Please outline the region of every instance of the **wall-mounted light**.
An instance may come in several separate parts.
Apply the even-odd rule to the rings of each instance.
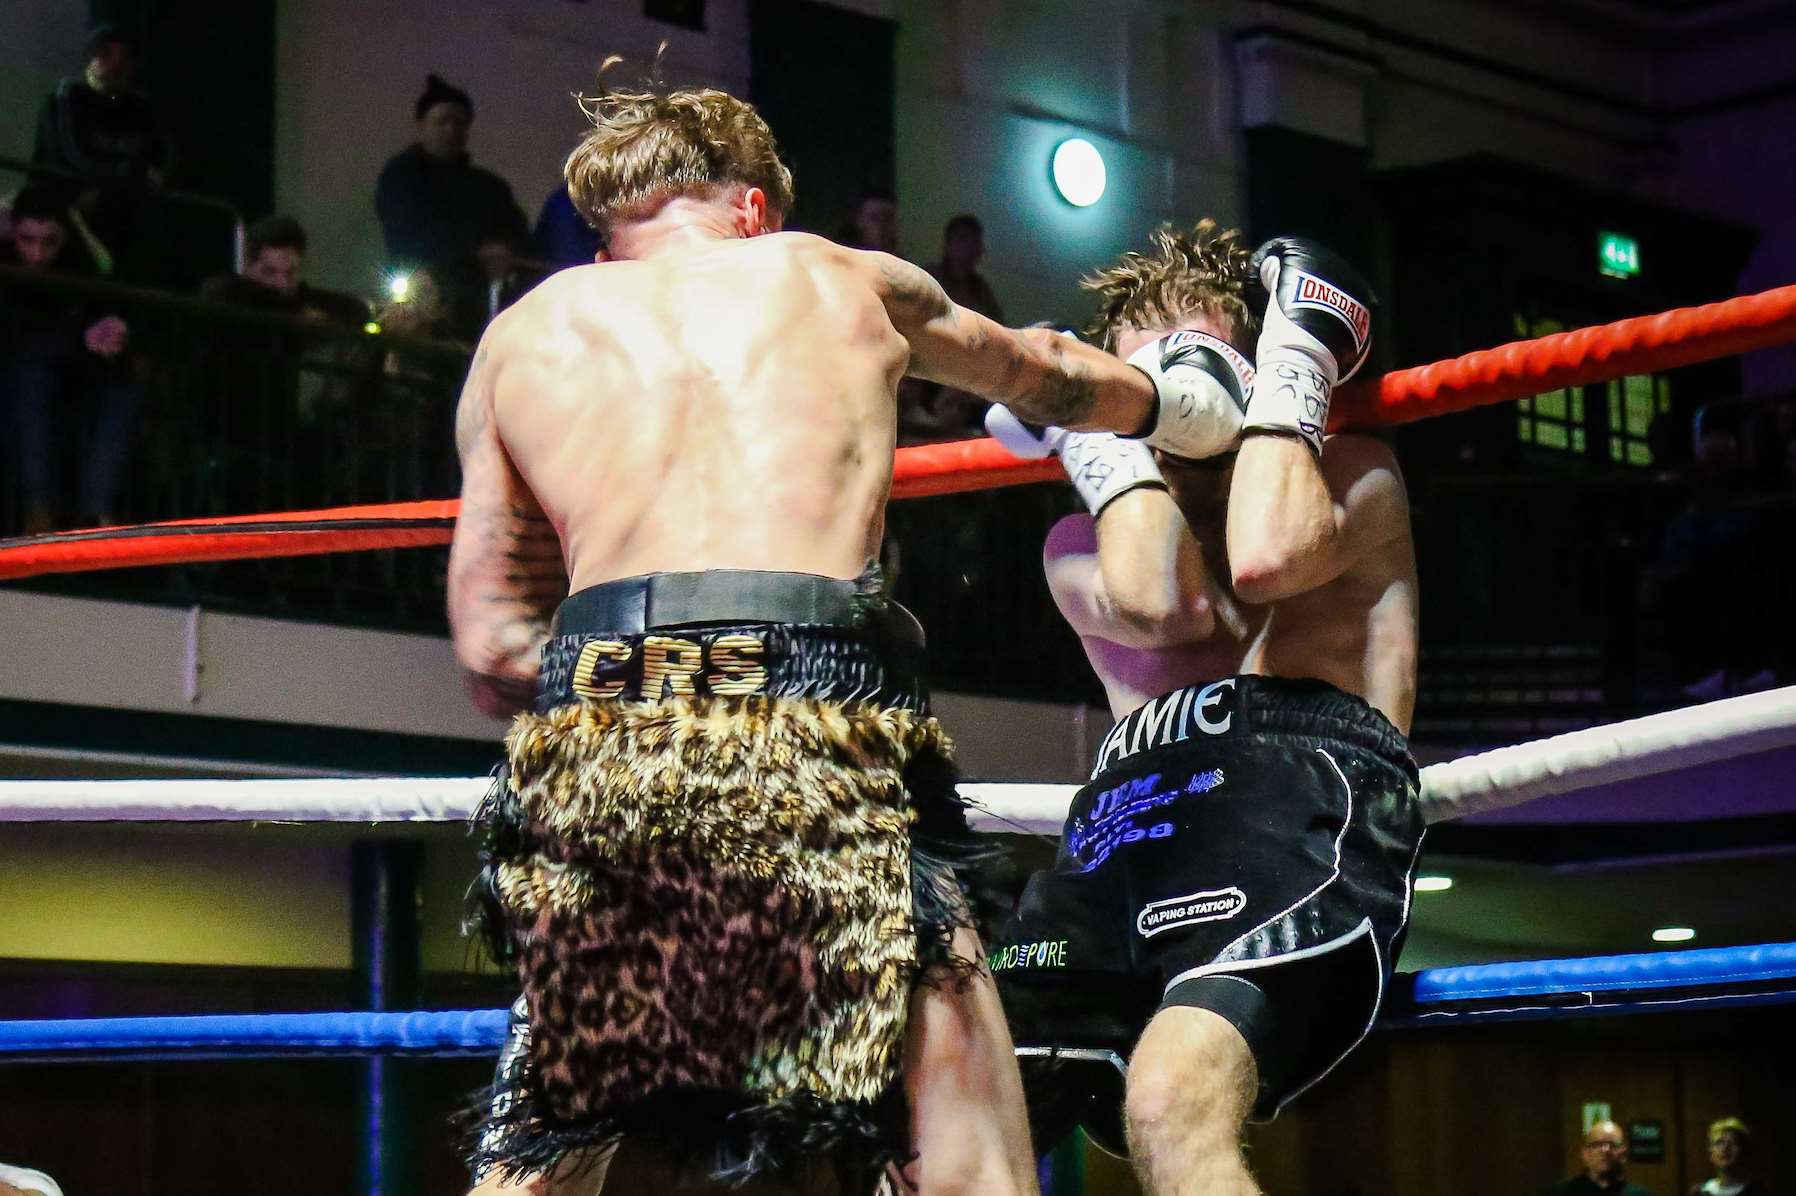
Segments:
[[[411,281],[408,275],[398,274],[389,278],[387,282],[388,294],[394,303],[406,303],[410,297]]]
[[[1097,202],[1103,195],[1107,180],[1105,164],[1100,152],[1092,143],[1082,138],[1070,138],[1057,145],[1052,156],[1051,172],[1055,189],[1065,201],[1077,207],[1087,207]]]
[[[1693,939],[1696,933],[1693,928],[1685,927],[1664,927],[1652,931],[1651,937],[1654,942],[1665,943],[1687,942]]]
[[[1451,889],[1454,883],[1451,877],[1443,875],[1420,875],[1415,879],[1414,888],[1416,892],[1439,892]]]

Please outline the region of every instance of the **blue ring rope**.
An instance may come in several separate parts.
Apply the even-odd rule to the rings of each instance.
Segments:
[[[0,1022],[0,1054],[47,1054],[180,1051],[222,1049],[253,1054],[265,1050],[281,1053],[345,1051],[359,1053],[392,1052],[435,1054],[497,1048],[505,1038],[509,1010],[294,1013],[39,1020]]]
[[[1413,1008],[1386,1021],[1390,1026],[1415,1026],[1451,1016],[1482,1019],[1679,1008],[1725,1007],[1796,1000],[1796,942],[1736,947],[1436,968],[1414,973]],[[298,1013],[0,1021],[0,1055],[59,1058],[119,1054],[191,1059],[218,1051],[234,1057],[262,1054],[374,1053],[451,1054],[497,1051],[507,1035],[508,1009],[435,1011]]]
[[[1747,946],[1437,968],[1416,972],[1414,1001],[1418,1004],[1584,992],[1616,992],[1687,986],[1739,985],[1796,978],[1796,942]]]

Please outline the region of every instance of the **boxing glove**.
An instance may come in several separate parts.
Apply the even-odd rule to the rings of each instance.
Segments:
[[[1233,451],[1237,447],[1255,377],[1255,367],[1232,346],[1207,333],[1181,329],[1140,348],[1127,361],[1148,376],[1155,388],[1158,407],[1144,432],[1138,433],[1147,445],[1176,456],[1199,460]]]
[[[1319,454],[1326,428],[1329,403],[1334,387],[1350,378],[1364,362],[1370,346],[1372,307],[1375,301],[1366,281],[1355,268],[1325,248],[1303,238],[1283,237],[1266,242],[1254,254],[1249,264],[1266,295],[1265,315],[1256,350],[1257,382],[1247,410],[1246,428],[1297,436]]]

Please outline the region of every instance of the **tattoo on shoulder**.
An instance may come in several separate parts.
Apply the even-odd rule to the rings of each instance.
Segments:
[[[470,366],[455,413],[455,430],[458,449],[465,455],[475,445],[491,423],[493,418],[490,401],[484,390],[489,351],[484,342],[478,349]]]
[[[930,318],[953,309],[953,305],[939,283],[926,271],[895,258],[883,257],[879,263],[880,275],[895,303]]]

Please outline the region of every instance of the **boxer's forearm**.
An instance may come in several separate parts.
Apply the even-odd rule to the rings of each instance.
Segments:
[[[1148,422],[1157,404],[1153,385],[1143,373],[1101,350],[1046,329],[1000,330],[1013,343],[1003,346],[1005,369],[982,393],[1031,423],[1053,425],[1075,431],[1110,431],[1128,435],[1138,433]]]
[[[477,704],[491,714],[509,714],[529,704],[555,607],[567,594],[568,580],[557,531],[512,464],[499,437],[491,400],[491,358],[485,342],[476,356],[457,413],[456,433],[463,474],[462,496],[448,563],[447,609],[456,655]]]
[[[466,509],[458,526],[448,579],[448,613],[457,657],[479,706],[490,713],[510,713],[527,705],[535,685],[543,645],[548,641],[554,609],[567,592],[567,581],[553,527],[536,527],[533,520],[507,519],[499,522],[514,525],[479,532],[480,512],[470,520]]]
[[[1101,605],[1114,631],[1110,638],[1128,646],[1156,648],[1193,643],[1207,639],[1215,630],[1216,616],[1198,547],[1185,518],[1168,492],[1163,489],[1139,489],[1124,494],[1108,505],[1096,521]]]
[[[1242,600],[1252,604],[1274,602],[1314,588],[1341,573],[1342,515],[1313,450],[1297,437],[1258,433],[1245,437],[1234,468],[1229,497],[1226,534],[1233,587]]]
[[[897,331],[906,338],[912,354],[907,373],[1000,403],[1028,422],[1084,431],[1107,430],[1131,435],[1142,431],[1156,410],[1155,388],[1145,375],[1101,350],[1045,329],[1013,330],[951,301],[936,279],[912,264],[884,254],[856,253],[852,259],[874,284]]]

